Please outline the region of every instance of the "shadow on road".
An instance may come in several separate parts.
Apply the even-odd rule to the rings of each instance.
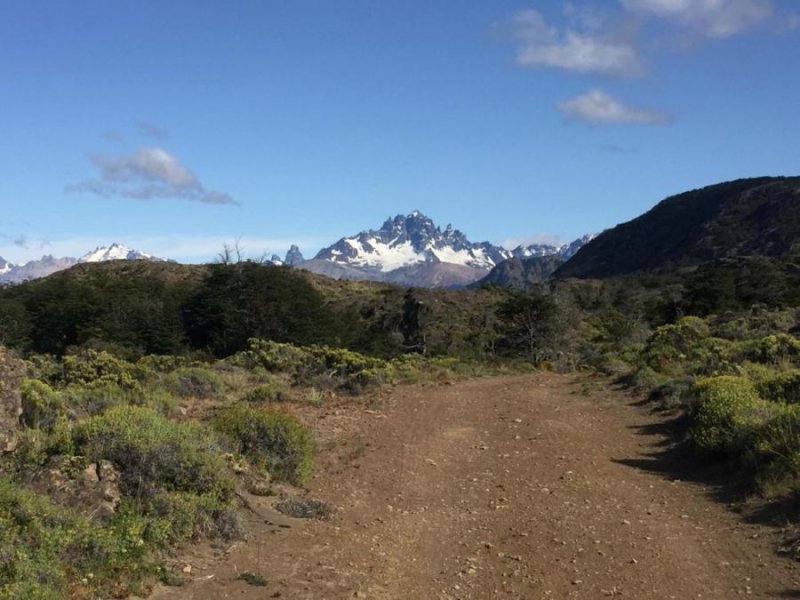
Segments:
[[[660,475],[667,479],[693,482],[701,485],[706,489],[706,493],[718,502],[728,504],[730,509],[741,514],[744,522],[782,527],[800,522],[800,497],[795,495],[769,500],[754,500],[755,490],[747,482],[754,481],[753,473],[746,470],[741,464],[714,457],[701,457],[686,439],[688,421],[684,416],[668,417],[653,411],[651,422],[631,428],[649,440],[639,456],[613,459],[617,463]]]

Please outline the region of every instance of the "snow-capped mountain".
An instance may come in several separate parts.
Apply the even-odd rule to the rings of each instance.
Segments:
[[[550,256],[556,255],[565,260],[570,258],[584,245],[596,237],[596,234],[588,234],[577,239],[570,243],[557,246],[548,244],[531,244],[526,246],[520,245],[511,250],[511,256],[518,258],[528,258]]]
[[[99,246],[90,252],[78,259],[78,263],[86,263],[103,262],[113,260],[142,260],[163,261],[164,259],[158,258],[146,253],[130,248],[123,244],[118,243],[114,243],[110,246]]]
[[[471,243],[463,233],[449,225],[444,230],[434,225],[433,221],[417,210],[406,216],[400,215],[386,220],[380,229],[365,231],[350,237],[342,238],[333,245],[323,249],[314,258],[385,273],[401,268],[422,263],[442,262],[480,269],[488,269],[510,256],[508,251],[487,242]]]
[[[165,260],[140,251],[131,249],[122,244],[115,243],[110,246],[99,246],[79,259],[68,257],[57,258],[47,254],[38,260],[33,260],[21,265],[14,265],[0,258],[0,284],[15,283],[40,278],[71,267],[79,263],[90,263],[114,260],[142,260],[161,261]]]
[[[489,242],[470,243],[465,234],[449,225],[443,230],[421,212],[414,211],[407,215],[400,215],[387,219],[379,229],[365,231],[339,240],[331,246],[323,248],[313,259],[293,264],[318,273],[339,278],[390,281],[399,284],[438,287],[459,287],[479,279],[499,263],[515,256],[522,257],[560,255],[564,257],[582,244],[581,240],[561,246],[534,244],[509,250]]]

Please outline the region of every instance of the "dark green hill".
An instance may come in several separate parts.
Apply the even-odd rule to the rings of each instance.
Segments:
[[[189,265],[143,261],[117,261],[81,264],[48,277],[0,288],[0,343],[18,350],[61,355],[83,348],[106,349],[130,358],[146,354],[193,354],[225,356],[246,348],[250,337],[304,345],[325,344],[391,358],[423,340],[426,351],[432,354],[468,356],[481,353],[491,337],[485,330],[491,327],[494,306],[505,298],[498,290],[411,290],[386,283],[339,281],[301,270],[247,261],[229,264]]]
[[[550,254],[550,256],[523,258],[514,257],[502,262],[496,266],[483,278],[468,287],[477,288],[487,285],[496,285],[502,287],[526,290],[534,285],[547,282],[556,270],[565,261],[559,256]]]
[[[763,177],[722,183],[691,191],[665,199],[640,217],[606,231],[578,251],[576,255],[556,271],[555,277],[599,278],[644,271],[668,271],[679,267],[696,265],[719,259],[740,256],[786,256],[800,253],[800,177]]]

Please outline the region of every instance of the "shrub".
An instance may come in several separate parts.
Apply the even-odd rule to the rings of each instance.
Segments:
[[[794,364],[800,360],[800,340],[789,334],[781,333],[773,335],[769,335],[761,339],[752,350],[750,358],[756,361],[775,365],[787,362]]]
[[[191,397],[203,399],[211,399],[220,397],[223,393],[223,385],[218,374],[209,368],[195,367],[186,367],[174,371],[167,376],[167,386],[172,392],[181,397],[187,398]]]
[[[276,382],[271,382],[254,388],[244,395],[243,400],[252,403],[258,403],[274,401],[283,401],[288,399],[287,390],[284,386]]]
[[[752,443],[754,433],[771,415],[770,404],[760,398],[753,383],[748,378],[733,376],[720,376],[699,379],[693,386],[694,401],[691,412],[693,419],[693,424],[690,432],[695,444],[708,451],[734,456],[745,452]]]
[[[165,374],[171,372],[180,368],[188,366],[189,361],[186,357],[169,355],[146,355],[139,359],[136,364],[143,369]]]
[[[794,405],[789,406],[775,405],[774,410],[774,416],[761,429],[758,433],[756,445],[760,460],[765,464],[760,477],[762,485],[782,482],[788,479],[796,483],[800,475],[800,406]]]
[[[248,407],[236,407],[221,412],[214,421],[215,428],[230,439],[238,449],[251,463],[267,468],[273,478],[301,485],[310,473],[312,456],[312,440],[308,431],[292,416],[284,413],[263,411]]]
[[[784,402],[792,404],[800,404],[800,370],[794,369],[790,371],[774,374],[770,377],[766,377],[757,383],[757,388],[762,397],[772,401]]]
[[[674,324],[666,325],[657,328],[645,346],[642,355],[646,363],[656,371],[675,377],[681,377],[687,375],[717,375],[730,373],[736,370],[729,360],[736,343],[726,339],[711,337],[706,323],[697,317],[684,317]]]
[[[93,461],[110,460],[120,471],[120,489],[137,510],[162,520],[156,527],[165,530],[160,533],[151,533],[151,537],[163,544],[190,534],[207,533],[209,529],[208,523],[224,517],[233,488],[233,481],[228,477],[220,446],[212,432],[197,424],[172,422],[152,409],[144,407],[118,406],[77,425],[73,435],[77,450]],[[192,525],[185,524],[187,517]]]
[[[272,372],[279,372],[294,373],[307,359],[308,354],[305,350],[287,343],[281,343],[253,338],[248,340],[249,349],[238,353],[228,359],[232,364],[250,369],[260,367]]]
[[[48,498],[27,490],[5,479],[0,479],[0,599],[57,600],[71,596],[70,591],[76,591],[74,580],[92,573],[91,580],[83,585],[81,597],[109,596],[106,593],[112,584],[118,592],[123,589],[121,579],[128,579],[131,584],[153,570],[135,529],[120,518],[106,528],[91,526],[88,521],[69,509],[55,505]]]
[[[231,359],[231,363],[248,368],[260,367],[273,372],[280,372],[288,374],[295,385],[303,385],[312,384],[317,387],[331,389],[342,389],[356,393],[360,392],[363,388],[379,384],[392,375],[391,366],[385,360],[344,349],[318,345],[302,347],[266,340],[250,339],[250,350],[238,354]]]
[[[135,388],[143,376],[142,370],[132,363],[119,359],[104,351],[88,350],[77,355],[65,356],[63,360],[63,381],[67,384],[101,385],[114,384],[124,388]]]
[[[673,379],[654,387],[648,396],[648,401],[655,403],[660,410],[670,410],[685,407],[686,399],[690,392],[692,384],[690,379]]]
[[[637,369],[624,378],[626,383],[632,387],[637,392],[649,392],[665,382],[664,376],[657,373],[650,367],[645,365]]]
[[[31,378],[54,384],[61,381],[63,377],[63,367],[59,360],[50,355],[40,354],[32,354],[27,359],[26,364],[28,373]]]
[[[133,390],[123,388],[114,383],[97,383],[92,385],[76,384],[69,384],[61,393],[65,403],[69,409],[79,417],[93,416],[99,414],[112,407],[120,405],[142,403],[142,389]]]
[[[26,378],[20,383],[21,406],[22,412],[19,418],[22,424],[30,428],[40,428],[46,430],[50,430],[59,416],[64,414],[64,403],[60,396],[47,384],[37,380]]]

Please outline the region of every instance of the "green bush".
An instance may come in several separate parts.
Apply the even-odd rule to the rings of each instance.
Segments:
[[[193,534],[208,533],[208,524],[227,517],[228,504],[234,484],[227,474],[222,450],[212,432],[197,424],[173,422],[152,409],[144,407],[117,406],[76,426],[73,434],[76,450],[92,461],[109,460],[120,470],[120,490],[137,510],[163,520],[160,525],[167,533],[153,534],[153,538],[165,543],[185,536],[190,529]],[[191,513],[191,527],[181,521],[185,516],[183,509],[169,508],[171,504],[196,507]]]
[[[757,382],[757,389],[761,396],[768,400],[793,404],[800,404],[800,369],[794,369],[787,372],[774,373],[771,377],[767,377]]]
[[[114,383],[96,383],[92,385],[78,384],[70,384],[61,391],[61,395],[70,411],[80,418],[97,415],[114,406],[132,404],[142,404],[143,393],[141,389],[134,390],[123,388]]]
[[[269,383],[260,385],[250,390],[244,395],[243,400],[252,403],[261,403],[275,401],[280,402],[288,399],[288,391],[286,387],[276,382]]]
[[[112,384],[125,388],[133,388],[137,386],[144,375],[143,370],[132,363],[117,358],[105,351],[88,350],[76,355],[65,356],[62,361],[63,369],[63,381],[67,384],[99,385]]]
[[[655,388],[665,383],[665,377],[655,371],[650,367],[646,365],[640,367],[632,372],[625,379],[627,384],[631,386],[636,392],[648,393]]]
[[[61,362],[51,355],[39,354],[32,354],[27,357],[26,364],[29,377],[54,385],[63,381],[63,368]]]
[[[165,374],[189,365],[190,360],[183,356],[165,355],[147,355],[142,357],[137,361],[136,365],[142,369]]]
[[[236,447],[251,463],[266,467],[274,479],[288,481],[295,484],[302,484],[310,473],[311,469],[313,443],[310,433],[293,417],[284,413],[263,411],[248,407],[236,407],[221,412],[214,421],[215,428],[230,439]]]
[[[656,371],[674,377],[682,377],[688,375],[720,375],[735,372],[735,368],[731,361],[736,344],[726,339],[711,337],[706,323],[697,317],[684,317],[674,324],[664,325],[656,329],[642,351],[642,356],[647,364]]]
[[[167,387],[175,394],[184,398],[214,399],[223,396],[224,387],[218,374],[209,368],[197,367],[185,367],[169,373],[167,377]]]
[[[690,379],[672,379],[654,387],[650,392],[648,396],[648,401],[655,403],[658,409],[665,410],[670,410],[678,408],[685,408],[687,397],[690,393],[692,383]]]
[[[767,421],[772,413],[770,403],[760,398],[752,381],[744,377],[730,376],[720,376],[699,379],[695,383],[692,391],[694,399],[691,411],[693,422],[690,432],[692,438],[699,447],[712,452],[735,456],[745,453],[753,442],[753,436],[757,429]]]
[[[65,408],[62,398],[47,384],[35,379],[26,378],[22,380],[20,386],[21,406],[22,412],[19,419],[23,425],[30,428],[39,428],[45,430],[50,430],[58,417],[64,414]]]
[[[756,446],[762,466],[759,479],[762,486],[790,481],[796,486],[800,475],[800,405],[774,405],[773,410],[773,416],[758,432]]]
[[[82,597],[108,597],[107,592],[112,585],[117,592],[136,583],[138,579],[152,572],[152,565],[136,529],[120,517],[107,527],[96,527],[69,509],[55,505],[47,498],[27,490],[5,479],[0,479],[0,600],[58,600],[69,597],[75,583],[82,578],[88,578],[82,587]]]
[[[232,364],[250,369],[260,367],[272,372],[294,373],[308,358],[308,353],[305,349],[286,343],[280,343],[269,340],[253,338],[248,340],[249,349],[238,353],[228,359]]]
[[[800,360],[800,340],[789,334],[783,333],[777,333],[779,334],[769,335],[758,341],[752,349],[749,358],[755,361],[774,365],[785,363],[797,364]]]

